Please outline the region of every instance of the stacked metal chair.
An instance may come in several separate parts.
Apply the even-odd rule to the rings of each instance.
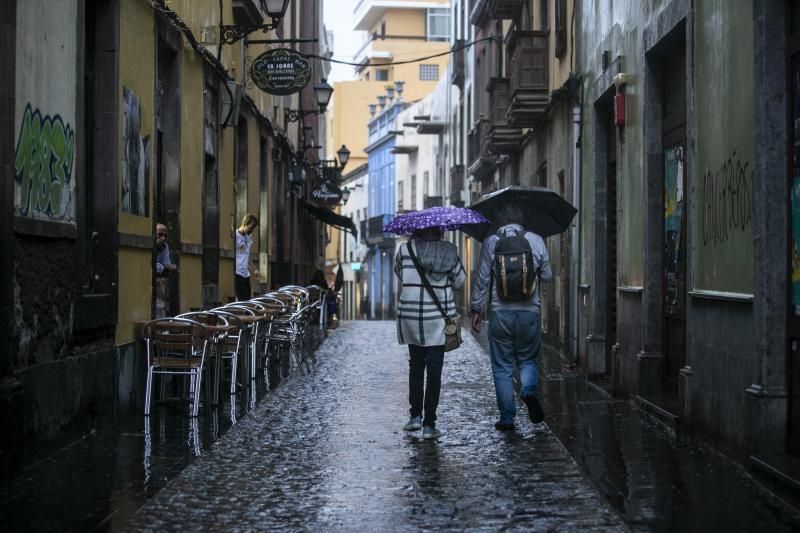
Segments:
[[[145,335],[148,364],[145,405],[145,416],[149,416],[151,411],[153,382],[155,375],[182,375],[189,377],[189,394],[192,399],[191,416],[196,417],[199,411],[200,393],[204,364],[214,341],[214,336],[206,325],[193,320],[182,318],[164,318],[150,321],[145,327]]]

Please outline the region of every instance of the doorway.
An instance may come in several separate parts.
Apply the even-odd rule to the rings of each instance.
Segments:
[[[167,276],[154,276],[153,315],[157,316],[165,313],[167,317],[180,314],[180,266],[181,244],[180,219],[180,124],[181,120],[179,55],[177,51],[182,49],[181,36],[168,26],[166,22],[159,21],[158,26],[159,33],[156,62],[155,123],[156,150],[155,175],[154,226],[159,223],[167,225],[169,239],[170,257],[173,264],[178,265],[178,270],[169,272]]]
[[[204,152],[203,195],[202,238],[203,245],[202,268],[202,278],[203,290],[202,299],[203,307],[213,307],[220,303],[219,289],[220,231],[218,168],[218,133],[219,129],[218,94],[212,82],[206,82],[204,94]],[[207,79],[213,79],[213,73],[208,73]]]
[[[664,367],[662,375],[663,395],[677,400],[679,370],[685,366],[686,354],[687,233],[687,209],[688,201],[686,153],[686,89],[685,40],[677,40],[663,60],[663,70],[661,99],[662,103],[662,187],[663,193],[662,214],[662,304]]]
[[[606,374],[613,376],[614,368],[614,347],[617,342],[617,291],[618,281],[617,272],[618,268],[617,261],[618,255],[617,240],[617,133],[613,113],[613,106],[606,113],[606,149],[607,157],[606,180],[606,212],[607,216],[606,233],[606,269],[607,275],[606,290],[607,316],[605,338],[605,364]]]
[[[787,453],[800,458],[800,7],[794,2],[787,2],[788,17],[787,40],[787,75],[791,78],[786,82],[790,92],[789,101],[788,154],[788,178],[787,182],[789,203],[787,207],[790,215],[790,233],[787,249],[790,276],[789,307],[787,330],[787,387],[788,401],[787,424]]]

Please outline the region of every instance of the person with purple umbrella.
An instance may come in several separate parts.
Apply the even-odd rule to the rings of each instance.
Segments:
[[[447,317],[454,317],[456,313],[453,291],[463,288],[466,278],[466,274],[454,243],[442,240],[443,229],[440,225],[414,229],[411,238],[399,247],[395,260],[395,273],[400,285],[397,312],[397,330],[399,343],[409,345],[409,388],[410,418],[403,428],[407,431],[423,430],[422,439],[435,439],[441,436],[441,431],[436,428],[436,414],[440,393],[445,344],[445,320],[440,305]],[[426,279],[435,297],[426,289],[423,275]],[[434,218],[425,223],[435,223]]]

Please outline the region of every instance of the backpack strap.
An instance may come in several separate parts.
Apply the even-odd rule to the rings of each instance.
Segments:
[[[410,256],[421,279],[428,293],[431,297],[445,320],[449,320],[449,318],[445,312],[440,302],[428,280],[420,263],[413,250],[411,240],[407,244],[407,248]]]

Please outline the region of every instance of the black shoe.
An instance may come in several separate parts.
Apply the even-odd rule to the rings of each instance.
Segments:
[[[495,423],[495,427],[497,430],[504,431],[508,431],[516,429],[513,422],[499,422],[499,421]]]
[[[528,411],[529,417],[532,423],[537,424],[542,422],[544,418],[544,414],[541,405],[538,400],[535,394],[531,393],[522,398],[527,407]]]

